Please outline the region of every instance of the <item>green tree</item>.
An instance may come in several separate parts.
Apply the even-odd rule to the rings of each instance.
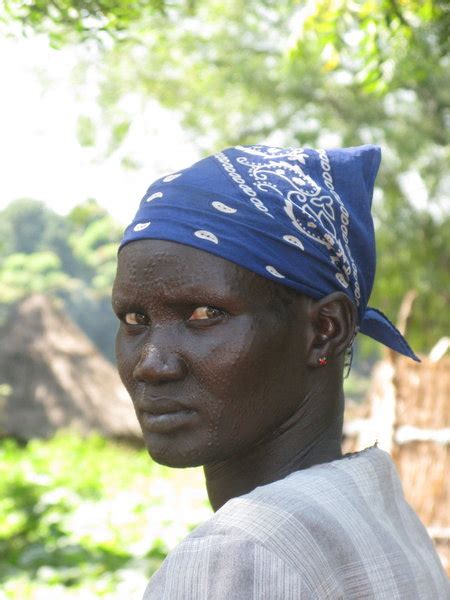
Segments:
[[[18,0],[3,0],[3,19],[4,23],[16,22],[19,26],[22,33],[26,35],[32,32],[45,32],[48,36],[53,46],[60,46],[69,42],[87,41],[93,38],[101,40],[105,35],[120,40],[133,22],[148,18],[155,14],[164,14],[166,10],[166,0],[117,0],[113,2],[106,0],[80,0],[76,2],[69,0],[62,0],[55,2],[47,0],[38,0],[29,3],[25,3]],[[189,7],[193,2],[186,1],[185,6]]]
[[[70,239],[71,247],[74,255],[83,267],[82,285],[75,291],[70,291],[65,294],[65,300],[70,313],[75,320],[89,335],[94,342],[110,360],[114,360],[114,339],[117,326],[116,318],[111,309],[110,297],[116,269],[117,247],[122,235],[122,228],[111,217],[95,200],[91,199],[73,208],[67,218],[71,225],[73,232]]]
[[[132,90],[144,99],[151,97],[182,114],[186,128],[196,133],[198,142],[207,152],[221,146],[265,140],[277,144],[310,145],[379,143],[384,155],[374,209],[378,234],[378,275],[372,300],[394,318],[404,294],[414,288],[419,294],[409,326],[412,341],[418,350],[428,350],[440,336],[448,334],[450,321],[443,307],[448,304],[450,284],[450,248],[445,241],[448,236],[448,206],[445,197],[448,157],[446,127],[449,118],[450,90],[448,83],[447,29],[449,21],[448,5],[437,1],[332,0],[301,3],[284,0],[276,2],[251,0],[244,5],[239,0],[198,2],[195,15],[175,20],[159,14],[150,21],[131,25],[128,39],[105,53],[104,71],[99,98],[111,127],[132,117],[114,111],[122,96]],[[413,184],[403,185],[414,172],[426,189],[425,207],[419,208]]]
[[[70,240],[71,248],[76,258],[85,266],[85,278],[89,279],[92,286],[102,296],[109,296],[115,273],[117,247],[122,235],[122,229],[104,209],[91,199],[84,203],[75,207],[68,216],[68,220],[73,230]]]
[[[450,319],[448,313],[450,302],[450,250],[449,246],[450,216],[437,220],[425,211],[403,211],[400,221],[393,226],[388,222],[389,212],[386,211],[385,220],[378,230],[378,246],[381,250],[373,302],[383,311],[395,317],[395,310],[400,306],[407,290],[415,290],[417,294],[407,331],[409,341],[414,348],[429,351],[436,342],[450,331]],[[399,218],[398,212],[393,218]]]
[[[0,214],[0,259],[12,253],[27,254],[38,252],[52,251],[58,256],[63,270],[70,275],[75,275],[78,266],[74,262],[69,242],[71,226],[64,218],[53,211],[45,207],[44,203],[31,199],[18,199],[7,206]]]
[[[91,338],[107,357],[112,360],[116,322],[110,306],[110,294],[115,272],[117,246],[121,236],[121,228],[93,199],[75,207],[67,217],[59,216],[39,202],[31,200],[17,200],[5,208],[0,214],[0,232],[4,243],[0,250],[0,316],[5,317],[9,305],[33,293],[45,293],[57,296],[64,300],[67,310],[77,323]]]
[[[68,288],[70,279],[61,269],[61,262],[57,255],[52,252],[35,252],[30,254],[16,253],[10,255],[3,260],[0,269],[0,303],[8,304],[15,302],[32,293],[56,293]]]
[[[131,93],[141,98],[143,105],[151,97],[182,115],[185,128],[193,132],[198,145],[206,151],[236,143],[251,143],[264,140],[274,144],[321,145],[377,143],[383,146],[384,159],[378,182],[379,187],[374,208],[378,231],[379,265],[373,303],[382,305],[388,314],[395,315],[403,295],[411,288],[418,289],[419,297],[411,324],[411,333],[419,349],[427,350],[436,340],[436,336],[447,334],[450,326],[446,310],[436,310],[448,301],[450,248],[444,243],[449,211],[443,195],[449,184],[446,173],[450,91],[448,83],[449,4],[443,0],[320,0],[301,2],[293,0],[207,0],[193,4],[186,2],[117,6],[66,3],[67,14],[84,14],[82,31],[50,8],[54,4],[42,2],[36,18],[28,6],[20,12],[22,25],[57,35],[61,44],[73,41],[97,40],[101,48],[98,99],[116,144],[122,142],[135,113],[128,113],[121,99]],[[425,207],[418,208],[418,194],[413,184],[403,184],[413,172],[426,187]],[[92,144],[88,125],[93,115],[83,115],[83,138]],[[19,3],[9,3],[11,17],[18,18],[11,8]]]

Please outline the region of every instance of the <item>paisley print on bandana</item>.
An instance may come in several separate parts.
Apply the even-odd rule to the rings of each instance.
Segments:
[[[304,235],[325,246],[330,260],[337,270],[336,279],[343,288],[352,287],[356,304],[359,305],[361,296],[357,266],[352,257],[348,243],[349,213],[334,188],[329,158],[324,150],[317,151],[298,148],[281,148],[256,146],[238,146],[234,148],[243,154],[235,159],[238,164],[246,168],[248,182],[234,170],[230,169],[231,161],[225,161],[223,153],[216,156],[222,165],[229,165],[225,170],[234,181],[238,181],[238,186],[260,191],[257,198],[262,198],[256,206],[260,211],[263,204],[264,195],[277,196],[284,205],[284,209],[295,228]],[[319,155],[322,172],[321,176],[323,187],[311,178],[302,167],[306,168],[311,152]]]
[[[313,298],[318,299],[338,290],[344,292],[356,305],[360,331],[399,352],[418,360],[404,338],[381,312],[367,306],[375,274],[375,244],[371,205],[374,183],[381,159],[380,149],[375,146],[322,150],[306,148],[281,148],[261,145],[243,146],[238,145],[203,159],[185,169],[164,176],[151,185],[142,199],[134,220],[126,230],[120,246],[142,239],[159,239],[185,244],[213,254]]]

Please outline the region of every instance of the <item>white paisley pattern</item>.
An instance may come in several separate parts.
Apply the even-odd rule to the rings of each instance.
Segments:
[[[356,264],[352,257],[348,242],[350,216],[334,187],[329,158],[325,150],[318,151],[322,173],[323,187],[306,174],[302,168],[311,157],[309,153],[316,151],[293,148],[269,148],[260,145],[235,147],[243,154],[235,160],[249,177],[242,177],[242,169],[236,170],[227,156],[223,154],[215,155],[230,177],[235,181],[257,209],[275,218],[264,202],[264,195],[279,196],[284,205],[284,211],[295,228],[305,236],[326,247],[329,258],[337,270],[336,279],[345,288],[351,286],[357,304],[359,305],[361,295]],[[301,244],[296,245],[301,249]]]

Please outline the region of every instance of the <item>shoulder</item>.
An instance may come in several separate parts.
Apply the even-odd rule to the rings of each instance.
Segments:
[[[194,531],[170,554],[149,584],[144,600],[174,600],[279,598],[297,600],[346,597],[350,590],[358,590],[359,597],[382,597],[375,594],[385,589],[388,597],[439,598],[443,583],[442,569],[425,529],[405,501],[399,480],[390,457],[382,451],[374,448],[351,457],[294,473],[284,479],[256,489],[249,494],[231,500],[210,519]],[[422,595],[414,590],[427,586],[436,591]]]
[[[337,497],[336,487],[342,485],[330,480],[329,469],[312,469],[298,472],[280,481],[258,488],[249,494],[231,500],[206,522],[195,530],[168,556],[160,570],[153,577],[148,587],[145,600],[160,598],[178,598],[176,589],[183,590],[180,598],[224,598],[247,598],[259,597],[309,599],[320,581],[332,593],[332,569],[322,545],[335,547],[340,531],[336,532],[333,514]],[[324,498],[324,509],[320,511],[320,498]]]
[[[275,553],[249,539],[229,532],[225,534],[206,532],[202,535],[188,536],[166,559],[161,568],[151,579],[142,600],[220,600],[266,598],[289,600],[310,600],[314,597],[306,581],[289,565]]]
[[[210,533],[243,537],[274,551],[281,552],[284,547],[288,548],[287,555],[295,545],[297,555],[316,553],[329,542],[345,546],[357,520],[365,522],[370,514],[382,514],[386,504],[395,496],[398,502],[404,498],[389,455],[376,449],[375,460],[373,451],[296,472],[285,478],[268,485],[257,488],[248,494],[231,500],[204,525],[196,530],[195,535]]]

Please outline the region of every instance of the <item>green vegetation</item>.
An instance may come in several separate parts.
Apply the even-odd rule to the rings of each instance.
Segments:
[[[0,444],[0,588],[0,600],[26,600],[72,598],[87,600],[96,598],[121,599],[141,596],[147,580],[160,564],[167,552],[197,524],[209,516],[201,469],[172,470],[153,463],[144,450],[136,450],[107,441],[95,435],[85,440],[70,433],[62,433],[49,441],[31,441],[24,448],[12,440],[3,440]]]
[[[143,100],[153,98],[182,115],[184,126],[195,134],[197,142],[208,152],[235,143],[253,143],[265,140],[278,145],[314,146],[380,144],[384,152],[374,207],[378,236],[378,273],[372,303],[394,319],[406,293],[413,289],[418,292],[408,329],[408,337],[418,351],[428,352],[440,337],[448,334],[450,323],[445,307],[450,301],[450,250],[447,240],[450,223],[450,206],[448,202],[448,130],[450,101],[448,39],[450,16],[447,3],[437,1],[337,0],[316,0],[311,2],[214,0],[197,2],[194,15],[156,15],[131,25],[123,41],[105,50],[98,95],[103,117],[113,131],[115,124],[131,121],[133,115],[124,113],[122,100],[130,91]]]
[[[0,10],[0,30],[19,37],[45,34],[53,48],[82,43],[88,49],[70,77],[75,94],[98,98],[91,114],[80,114],[76,134],[80,144],[110,155],[126,140],[137,111],[155,100],[181,117],[183,125],[205,154],[235,143],[267,142],[276,145],[336,145],[381,144],[384,157],[374,201],[379,257],[376,284],[371,302],[394,319],[402,300],[410,289],[418,292],[408,327],[408,337],[416,351],[427,352],[441,336],[449,335],[450,269],[448,182],[448,130],[450,102],[448,36],[450,14],[447,0],[167,0],[38,0],[32,1],[5,0]],[[199,470],[172,471],[152,463],[146,453],[94,437],[84,440],[63,432],[50,441],[33,441],[23,447],[10,440],[0,441],[0,600],[139,598],[147,580],[166,554],[191,528],[209,515]],[[0,212],[0,323],[10,305],[33,292],[44,292],[62,298],[69,313],[111,361],[116,324],[109,298],[115,270],[115,253],[122,229],[93,199],[82,203],[63,218],[35,200],[21,199]],[[360,398],[366,386],[367,368],[357,355],[346,389],[349,397]],[[358,335],[359,350],[376,356],[380,348]],[[96,139],[106,122],[111,135],[107,144]],[[0,409],[10,390],[0,380]],[[122,167],[134,168],[136,155],[122,159]]]
[[[90,200],[77,206],[65,217],[58,215],[39,201],[24,199],[12,203],[0,213],[0,318],[6,316],[8,306],[32,293],[38,292],[54,295],[64,300],[66,308],[72,317],[109,359],[113,360],[114,337],[116,328],[116,319],[112,312],[110,304],[110,293],[115,273],[117,247],[123,228],[113,221],[110,215],[94,201]]]
[[[384,156],[374,206],[378,237],[378,273],[372,303],[394,318],[407,291],[416,290],[418,294],[408,327],[408,337],[416,350],[426,352],[449,330],[450,272],[448,180],[450,87],[448,83],[450,12],[446,0],[317,0],[306,2],[295,0],[186,0],[142,2],[123,0],[113,3],[102,1],[22,2],[7,0],[0,20],[18,35],[44,33],[55,47],[79,43],[97,49],[78,64],[73,79],[75,93],[83,95],[84,86],[94,86],[98,104],[91,114],[80,114],[77,133],[80,144],[96,147],[99,122],[108,124],[110,133],[109,154],[125,141],[137,110],[155,99],[181,116],[183,124],[206,153],[230,144],[267,141],[279,145],[336,145],[381,144]],[[70,298],[72,313],[110,357],[111,339],[106,339],[98,323],[106,324],[106,302],[96,311],[90,299],[106,293],[113,275],[111,230],[104,220],[84,233],[82,224],[75,240],[60,233],[74,225],[69,216],[59,233],[52,227],[46,236],[55,236],[50,245],[71,279],[61,278],[57,261],[48,254],[31,259],[28,268],[38,290],[46,287]],[[7,301],[22,293],[27,276],[15,274]],[[1,268],[24,271],[23,258],[18,257]],[[73,278],[83,281],[82,289],[72,290]],[[125,157],[122,164],[131,167],[135,159]],[[86,315],[96,315],[91,323]]]

